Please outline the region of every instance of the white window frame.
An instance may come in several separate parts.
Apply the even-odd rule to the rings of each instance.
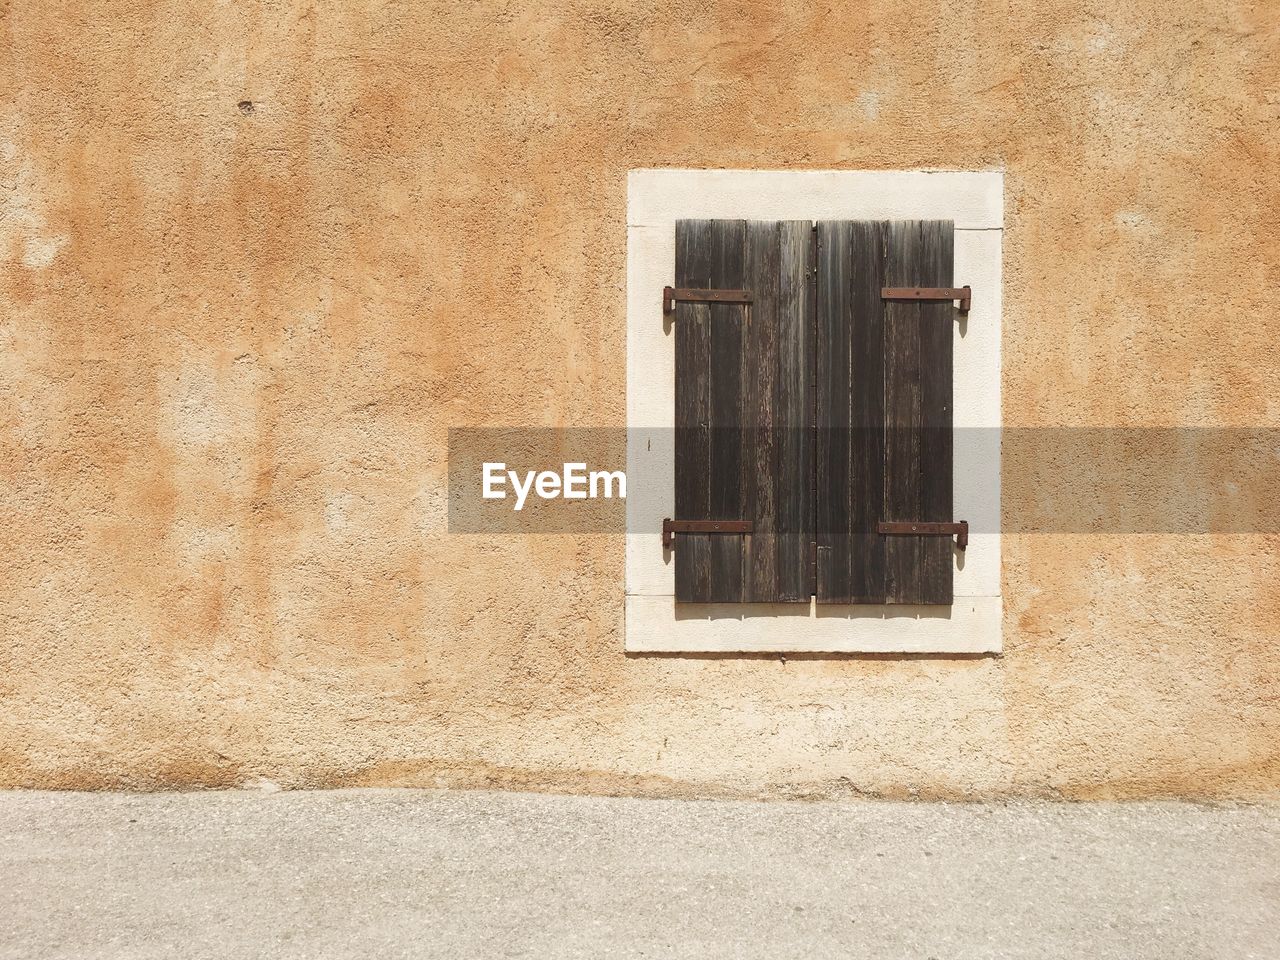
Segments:
[[[663,553],[660,533],[662,518],[674,516],[674,330],[661,311],[661,287],[674,283],[676,219],[843,220],[949,219],[955,222],[955,284],[972,286],[972,308],[954,340],[954,424],[956,428],[999,428],[1001,420],[1001,267],[1003,220],[1003,171],[801,171],[642,169],[629,172],[627,218],[627,535],[625,539],[625,649],[629,652],[875,652],[962,653],[1000,652],[1002,643],[1001,540],[999,532],[1000,462],[998,445],[957,443],[954,476],[955,519],[988,518],[973,534],[954,576],[954,604],[947,606],[774,604],[676,604],[673,553]]]

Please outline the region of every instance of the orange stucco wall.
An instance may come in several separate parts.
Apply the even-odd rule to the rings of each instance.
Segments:
[[[621,653],[622,559],[620,536],[451,537],[445,529],[446,428],[464,425],[616,425],[624,423],[625,172],[640,166],[1006,170],[1003,414],[1008,425],[1276,426],[1280,413],[1274,294],[1280,283],[1280,16],[1273,2],[719,4],[617,0],[565,4],[0,2],[0,786],[157,788],[251,784],[506,784],[564,789],[768,795],[1257,797],[1280,793],[1280,536],[1011,534],[1005,542],[1003,657],[626,657]],[[1241,503],[1275,497],[1267,469],[1252,470]],[[1007,503],[1042,489],[1008,463]]]

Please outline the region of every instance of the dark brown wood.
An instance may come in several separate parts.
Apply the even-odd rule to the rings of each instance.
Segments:
[[[885,545],[874,529],[883,512],[884,400],[883,361],[883,306],[878,296],[883,274],[884,225],[878,223],[841,221],[819,223],[818,372],[819,379],[818,547],[818,603],[882,603],[885,599]]]
[[[750,303],[754,299],[750,290],[730,290],[666,287],[663,290],[663,314],[672,313],[676,301],[691,302]]]
[[[778,369],[775,432],[777,436],[777,467],[774,494],[777,522],[776,583],[767,599],[777,602],[808,602],[813,592],[811,544],[813,540],[815,467],[814,420],[814,354],[815,288],[814,232],[810,221],[787,221],[779,224],[779,270],[776,324],[776,350]]]
[[[754,291],[755,299],[748,313],[743,372],[744,508],[757,525],[746,545],[744,599],[754,602],[796,602],[808,600],[807,547],[811,522],[808,496],[812,472],[812,436],[806,429],[812,370],[808,317],[811,227],[808,222],[747,222],[744,284]]]
[[[817,426],[816,543],[816,594],[818,603],[846,603],[851,600],[850,575],[851,548],[849,544],[850,456],[849,446],[852,386],[851,346],[852,224],[848,222],[821,222],[817,224],[817,334],[816,351],[817,373]]]
[[[882,522],[901,520],[951,522],[951,344],[950,303],[923,296],[940,288],[951,294],[952,225],[948,222],[825,222],[819,224],[818,421],[817,598],[820,603],[951,603],[952,561],[949,546],[934,536],[895,536],[890,542],[879,532]],[[901,298],[887,297],[902,291],[912,294]]]
[[[886,552],[884,540],[876,534],[876,524],[884,517],[885,411],[884,304],[876,294],[884,279],[886,226],[883,222],[861,221],[850,224],[851,286],[847,321],[851,328],[851,404],[849,448],[849,524],[844,541],[849,552],[848,585],[849,602],[878,604],[886,601]]]
[[[734,520],[676,520],[668,518],[663,520],[662,533],[662,541],[664,549],[672,549],[674,545],[674,537],[675,533],[724,534],[748,534],[752,532],[754,524],[750,521]]]
[[[710,305],[683,301],[675,306],[675,512],[683,519],[710,519],[710,366],[711,344]],[[710,221],[685,221],[676,222],[676,283],[682,286],[697,284],[710,286],[711,270]],[[674,557],[676,598],[682,601],[707,601],[710,595],[710,536],[686,536]]]
[[[970,311],[971,301],[971,290],[969,285],[957,288],[953,287],[939,288],[934,287],[900,288],[885,287],[881,289],[881,299],[888,300],[929,300],[958,301],[958,310],[963,313]]]
[[[676,556],[676,599],[697,602],[769,602],[805,600],[812,592],[821,603],[945,604],[953,601],[951,545],[935,532],[958,527],[951,519],[952,435],[951,304],[944,300],[882,297],[895,290],[951,292],[953,244],[950,222],[824,222],[811,229],[807,223],[681,221],[677,226],[677,284],[692,290],[751,290],[750,305],[705,300],[676,301],[676,513],[696,525],[683,534]],[[701,531],[696,523],[734,522],[751,523],[751,532],[728,538]],[[921,527],[910,532],[891,526],[904,523]]]
[[[949,320],[950,303],[924,300],[912,302],[885,301],[884,332],[885,435],[884,518],[889,521],[946,522],[952,521],[952,349],[953,327]],[[951,604],[953,554],[949,543],[934,536],[896,536],[886,540],[886,602],[905,604]],[[885,285],[892,287],[947,287],[952,284],[953,228],[951,221],[898,221],[887,225]]]
[[[709,480],[711,517],[745,517],[744,394],[745,337],[748,312],[741,304],[709,304],[711,323],[710,388],[711,440]],[[746,230],[744,221],[713,220],[710,225],[711,271],[710,288],[735,288],[743,286]],[[738,538],[713,537],[710,544],[710,602],[742,602],[745,559],[744,543]]]
[[[964,521],[954,522],[880,522],[877,527],[878,533],[882,535],[939,536],[956,536],[956,548],[964,552],[968,544],[968,523]]]
[[[817,531],[819,420],[817,378],[817,355],[820,327],[818,303],[819,228],[815,222],[810,229],[809,242],[809,268],[806,272],[807,277],[808,315],[805,322],[805,329],[810,337],[809,364],[809,396],[808,400],[810,429],[808,439],[811,459],[809,465],[810,482],[807,518],[809,542],[807,591],[810,598],[818,595],[818,566],[819,549]]]
[[[914,515],[885,513],[886,520],[954,521],[953,353],[955,330],[952,322],[953,310],[949,302],[921,302],[917,308],[922,312],[920,325],[922,414],[921,471],[920,477],[922,512]],[[918,279],[894,281],[901,285],[926,284],[947,287],[954,285],[954,224],[950,221],[923,221],[920,226],[922,276]],[[921,570],[916,602],[928,604],[951,604],[953,600],[954,553],[947,538],[926,538],[923,545],[924,564]],[[898,304],[904,308],[917,305]]]
[[[744,281],[757,294],[748,315],[744,352],[743,397],[744,460],[743,465],[744,514],[758,520],[754,534],[746,545],[744,598],[768,597],[776,591],[778,574],[779,492],[779,445],[776,429],[782,418],[778,409],[779,391],[778,337],[780,268],[779,223],[754,221],[746,223]]]
[[[809,322],[812,294],[811,225],[807,222],[682,221],[677,227],[677,283],[716,289],[745,288],[753,292],[751,305],[698,302],[706,320],[701,319],[690,302],[677,302],[677,327],[688,316],[707,325],[705,355],[698,330],[682,339],[677,328],[677,513],[693,521],[740,517],[753,525],[749,536],[720,538],[696,531],[684,535],[676,554],[676,600],[698,602],[806,602],[809,596],[809,544],[812,528],[813,443],[809,417],[813,378],[812,337]],[[695,239],[704,244],[706,264],[690,245]],[[692,515],[684,507],[705,503],[700,512]],[[681,387],[685,376],[695,377],[688,389]],[[705,484],[705,498],[693,488]],[[705,431],[685,425],[705,424]]]

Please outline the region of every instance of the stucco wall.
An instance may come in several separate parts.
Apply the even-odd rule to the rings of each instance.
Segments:
[[[445,528],[445,439],[448,426],[623,424],[626,172],[638,167],[1006,169],[1003,414],[1008,425],[1278,425],[1280,410],[1274,294],[1279,283],[1280,23],[1274,3],[931,3],[710,5],[700,2],[539,4],[139,4],[0,1],[0,786],[77,787],[494,783],[576,790],[974,796],[1009,795],[1250,797],[1280,793],[1280,536],[1013,534],[1004,539],[1002,658],[623,656],[621,536],[449,537]],[[1005,509],[1056,478],[1006,461]],[[1275,495],[1264,469],[1233,495],[1246,505]]]

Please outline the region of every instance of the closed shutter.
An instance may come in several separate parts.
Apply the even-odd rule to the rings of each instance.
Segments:
[[[950,536],[886,536],[876,532],[880,522],[952,522],[952,350],[955,309],[950,301],[882,301],[882,288],[951,287],[953,282],[953,224],[949,221],[898,221],[894,222],[823,222],[818,224],[818,369],[817,599],[819,603],[951,604],[953,555]]]
[[[850,222],[685,221],[676,227],[676,288],[746,293],[750,302],[676,301],[676,513],[682,521],[750,521],[750,533],[681,532],[675,551],[676,599],[688,602],[803,602],[816,593],[818,603],[951,604],[953,549],[949,536],[884,535],[881,522],[952,522],[952,302],[882,300],[882,288],[951,287],[954,231],[950,221]]]
[[[749,520],[751,534],[683,533],[675,553],[676,599],[700,602],[806,602],[811,594],[807,564],[813,524],[812,480],[814,460],[810,402],[813,371],[813,327],[812,231],[810,222],[768,222],[685,220],[676,225],[676,283],[679,288],[749,291],[750,303],[676,302],[674,317],[676,348],[676,512],[683,520]]]

